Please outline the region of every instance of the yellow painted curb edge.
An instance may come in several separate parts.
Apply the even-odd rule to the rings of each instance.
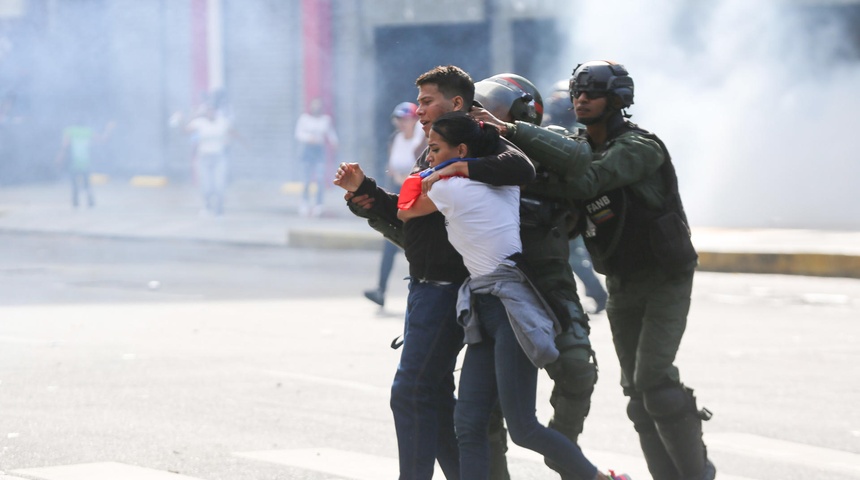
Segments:
[[[848,255],[799,253],[736,253],[714,252],[699,252],[699,270],[706,271],[723,272],[778,274],[818,276],[830,277],[860,278],[860,257]]]
[[[139,187],[154,188],[163,187],[167,185],[168,181],[167,177],[161,176],[153,176],[139,175],[131,178],[130,183],[132,186]]]

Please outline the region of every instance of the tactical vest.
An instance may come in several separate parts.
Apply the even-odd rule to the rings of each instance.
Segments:
[[[679,272],[695,268],[698,256],[690,239],[690,233],[678,190],[677,176],[668,151],[662,141],[655,135],[626,121],[608,143],[607,150],[618,136],[629,131],[634,131],[658,143],[666,159],[656,172],[662,177],[667,193],[660,208],[656,209],[650,208],[637,198],[629,186],[620,187],[583,202],[582,212],[585,218],[584,239],[592,258],[595,270],[606,275],[623,276],[645,270],[660,268],[670,272]],[[595,152],[595,160],[600,158],[604,152]]]

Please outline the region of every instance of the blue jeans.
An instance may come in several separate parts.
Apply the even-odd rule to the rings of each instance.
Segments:
[[[303,199],[307,204],[310,200],[310,185],[315,182],[317,187],[316,196],[316,205],[322,205],[323,201],[324,180],[323,177],[326,158],[324,145],[304,144],[301,157],[303,180],[304,185],[303,194]]]
[[[483,341],[468,346],[461,373],[458,400],[455,413],[455,422],[460,451],[461,478],[471,480],[486,480],[489,476],[489,448],[487,431],[491,411],[498,398],[510,435],[514,443],[539,453],[557,465],[563,472],[585,479],[594,479],[597,469],[584,456],[579,447],[557,431],[547,428],[538,422],[535,413],[537,370],[522,350],[512,330],[503,304],[496,296],[474,295],[474,307],[480,317]]]
[[[576,276],[582,281],[585,288],[585,294],[596,301],[598,305],[605,304],[607,299],[607,293],[594,271],[591,258],[585,246],[582,236],[581,235],[570,241],[570,245],[569,262]]]
[[[432,476],[436,459],[448,480],[459,480],[459,456],[453,418],[455,405],[453,372],[458,354],[463,345],[463,331],[456,321],[455,306],[459,284],[443,285],[410,280],[401,357],[391,390],[391,403],[398,443],[400,467],[400,480],[429,480]]]
[[[388,280],[394,264],[395,257],[400,249],[398,246],[387,240],[383,240],[384,244],[383,245],[378,284],[378,290],[384,294],[387,289]]]
[[[227,186],[228,166],[228,160],[226,154],[202,154],[199,158],[199,169],[198,176],[201,190],[206,210],[216,214],[223,213],[225,195]]]

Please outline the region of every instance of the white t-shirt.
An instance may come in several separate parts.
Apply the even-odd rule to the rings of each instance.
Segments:
[[[188,123],[188,128],[197,134],[198,142],[198,152],[201,154],[222,154],[229,140],[230,123],[225,115],[217,114],[213,120],[207,117],[199,117],[192,120]]]
[[[392,142],[388,165],[389,172],[395,178],[404,178],[410,174],[416,162],[416,158],[420,152],[416,153],[416,150],[424,143],[425,139],[423,128],[420,122],[416,122],[412,137],[408,139],[399,130],[396,134]]]
[[[519,206],[520,190],[519,186],[493,186],[461,177],[453,177],[436,182],[427,194],[445,218],[449,241],[462,256],[466,266],[472,276],[486,275],[494,271],[505,258],[521,251]]]
[[[295,134],[296,139],[301,142],[316,145],[324,145],[327,139],[331,145],[337,145],[338,141],[332,122],[331,117],[325,114],[317,116],[312,115],[308,113],[303,113],[299,118],[296,125]]]

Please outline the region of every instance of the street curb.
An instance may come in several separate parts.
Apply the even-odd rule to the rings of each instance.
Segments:
[[[181,237],[161,235],[145,236],[117,233],[99,232],[64,231],[51,231],[31,229],[9,228],[0,227],[0,235],[14,235],[29,236],[75,238],[80,239],[89,238],[114,241],[121,241],[145,243],[162,243],[216,245],[246,248],[268,248],[281,249],[289,247],[284,243],[243,240],[217,239],[200,237]]]
[[[698,270],[711,272],[792,275],[851,278],[860,279],[860,256],[839,254],[720,252],[700,250]],[[112,240],[125,240],[145,242],[166,242],[191,243],[245,247],[379,251],[384,240],[375,232],[346,232],[328,229],[297,228],[287,230],[285,243],[246,241],[199,237],[145,236],[117,233],[53,231],[5,228],[0,227],[0,233],[48,236],[90,237]]]
[[[137,175],[130,178],[129,184],[134,187],[155,188],[162,188],[168,185],[169,182],[167,177],[163,176]]]
[[[832,277],[860,278],[860,256],[829,254],[797,253],[758,253],[699,251],[698,271],[732,273],[775,274]],[[287,246],[295,248],[342,249],[377,250],[380,248],[380,236],[375,232],[345,232],[308,229],[293,229],[288,231]]]
[[[699,251],[699,271],[746,273],[798,275],[832,277],[860,278],[860,256],[829,254],[799,253],[753,253],[731,252],[705,252]]]

